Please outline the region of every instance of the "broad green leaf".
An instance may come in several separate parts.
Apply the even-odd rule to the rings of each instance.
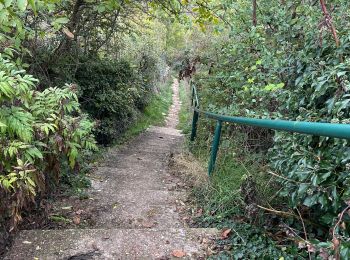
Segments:
[[[35,15],[37,15],[37,10],[35,0],[28,0],[29,4],[31,7]]]
[[[28,2],[27,0],[17,0],[17,5],[20,11],[23,11],[27,8]]]
[[[5,0],[3,1],[5,8],[8,8],[13,2],[13,0]]]
[[[63,24],[65,24],[69,22],[69,19],[66,17],[58,17],[60,18],[56,18],[54,21],[54,23]]]
[[[315,204],[317,201],[317,195],[312,195],[314,196],[310,196],[306,197],[306,198],[303,203],[305,206],[310,207],[314,205],[315,205]]]

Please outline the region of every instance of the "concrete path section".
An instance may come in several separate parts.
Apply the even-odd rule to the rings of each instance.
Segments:
[[[173,175],[169,169],[169,159],[173,154],[181,151],[183,143],[183,135],[175,128],[178,122],[178,114],[180,107],[178,91],[178,82],[174,79],[173,90],[173,103],[166,122],[166,127],[151,127],[121,148],[113,148],[109,150],[104,159],[91,175],[92,186],[88,191],[88,199],[76,202],[79,206],[79,212],[90,212],[89,225],[84,227],[77,225],[75,229],[41,230],[24,230],[19,233],[9,253],[5,256],[5,260],[56,259],[87,259],[170,259],[174,257],[182,257],[190,259],[204,259],[206,254],[206,241],[217,234],[217,230],[211,229],[196,229],[186,227],[181,219],[178,210],[179,204],[186,200],[186,191],[177,188],[177,177]]]

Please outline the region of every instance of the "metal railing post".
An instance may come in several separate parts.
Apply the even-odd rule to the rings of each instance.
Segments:
[[[197,129],[197,124],[199,116],[199,114],[195,109],[194,112],[192,122],[192,128],[190,140],[193,141],[194,141],[195,137],[196,137]]]
[[[195,138],[197,133],[197,125],[199,116],[199,112],[195,110],[197,109],[195,108],[199,108],[199,104],[197,95],[195,87],[191,80],[192,92],[191,105],[194,109],[194,111],[192,121],[192,129],[191,134],[190,141],[194,141]]]
[[[208,167],[208,174],[210,177],[214,169],[217,155],[217,153],[219,146],[221,133],[222,125],[222,121],[218,120],[216,126],[214,138],[213,140],[211,154]]]
[[[191,105],[192,107],[194,103],[195,91],[194,93],[194,89],[192,86],[192,91],[191,98]],[[191,83],[191,87],[192,85]]]

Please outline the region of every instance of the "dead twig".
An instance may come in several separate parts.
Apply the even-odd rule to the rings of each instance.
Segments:
[[[340,243],[339,238],[337,236],[336,231],[341,222],[346,211],[350,210],[350,203],[349,201],[347,202],[348,206],[339,214],[339,219],[333,229],[332,233],[333,239],[332,238],[333,248],[335,252],[335,258],[336,260],[340,260],[340,251],[339,253]]]
[[[300,212],[296,206],[296,211],[297,211],[299,216],[302,223],[304,233],[305,237],[305,241],[308,241],[308,238],[305,225],[304,221]],[[309,249],[308,251],[309,259],[311,260],[311,255]],[[309,242],[306,243],[309,245]]]
[[[268,173],[274,176],[290,182],[298,184],[303,184],[300,182],[298,182],[294,180],[286,178],[286,177],[279,175],[278,174],[271,171],[267,171]]]
[[[266,211],[268,211],[276,214],[277,215],[286,216],[284,217],[289,216],[296,217],[296,215],[292,213],[288,212],[281,211],[273,209],[271,209],[258,205],[256,205],[257,207]]]
[[[340,45],[340,42],[338,37],[337,34],[336,29],[333,23],[331,15],[329,14],[327,9],[326,7],[325,0],[320,0],[320,3],[322,11],[323,12],[325,21],[324,21],[326,25],[330,30],[332,34],[335,41],[337,47],[341,46]]]

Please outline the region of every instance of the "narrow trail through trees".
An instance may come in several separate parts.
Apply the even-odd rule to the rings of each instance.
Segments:
[[[166,119],[166,127],[175,129],[177,125],[179,122],[179,118],[178,118],[181,105],[181,103],[179,97],[179,84],[178,80],[174,79],[174,81],[172,85],[173,96],[172,97],[172,105]]]
[[[71,208],[73,221],[76,225],[68,229],[46,230],[25,230],[20,232],[11,250],[7,255],[5,259],[99,259],[168,259],[174,256],[181,255],[191,259],[198,259],[206,254],[204,246],[200,243],[207,237],[216,235],[217,231],[212,229],[188,228],[181,220],[178,208],[186,198],[186,190],[177,186],[178,178],[171,174],[169,166],[169,160],[172,154],[180,152],[182,148],[183,137],[179,130],[174,129],[178,122],[178,115],[180,107],[178,81],[174,79],[173,88],[173,103],[166,121],[166,127],[159,127],[153,126],[121,148],[111,148],[91,176],[92,186],[88,191],[88,199],[71,201],[60,201],[55,204],[55,208]]]

